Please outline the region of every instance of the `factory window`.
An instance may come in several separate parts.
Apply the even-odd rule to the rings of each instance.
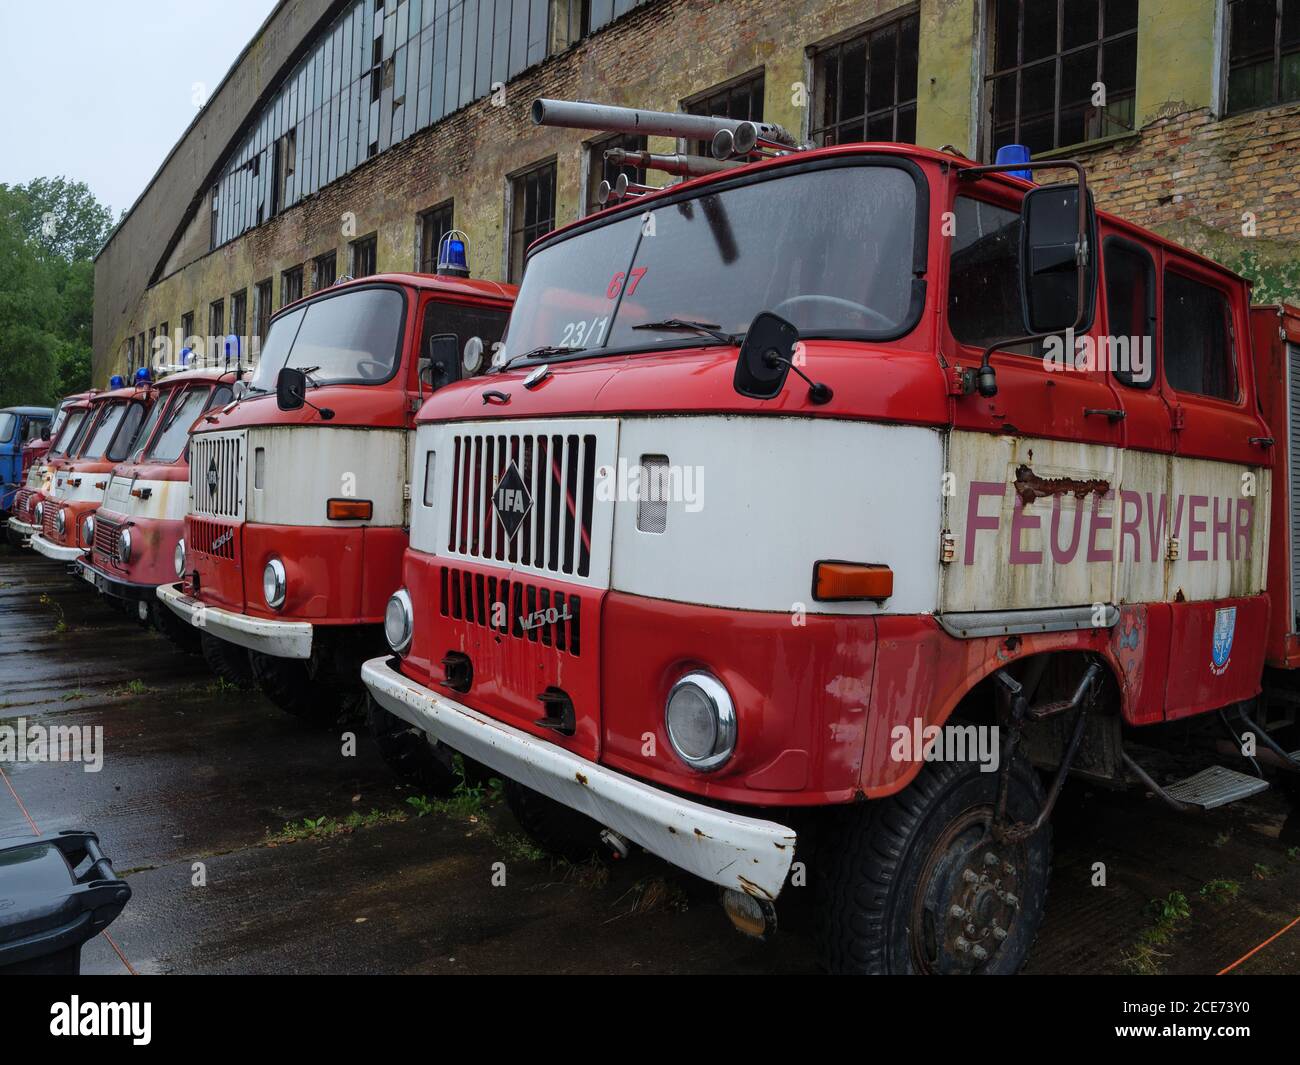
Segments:
[[[145,344],[145,335],[142,331],[137,338],[137,366],[144,366],[147,361],[147,350]]]
[[[146,349],[145,357],[143,361],[145,365],[149,365],[155,350],[155,343],[157,335],[157,328],[151,328],[148,333],[148,345]]]
[[[215,247],[220,243],[219,234],[219,215],[220,199],[219,186],[214,186],[210,196],[210,247]]]
[[[230,332],[241,339],[241,349],[243,345],[243,339],[246,335],[247,317],[247,295],[246,290],[241,290],[231,295],[230,326]]]
[[[194,317],[193,312],[187,312],[181,316],[181,323],[182,345],[189,346],[189,339],[193,334],[193,323]]]
[[[159,327],[157,336],[165,340],[169,341],[168,333],[169,333],[169,322],[163,322]]]
[[[1231,113],[1300,100],[1300,0],[1230,0],[1228,7],[1228,84],[1227,111]]]
[[[765,83],[765,74],[761,70],[755,73],[713,89],[683,102],[682,110],[689,114],[745,120],[760,122],[763,118]],[[691,154],[701,155],[712,158],[711,143],[699,141],[687,142],[686,151]]]
[[[915,142],[919,21],[919,15],[912,13],[873,27],[860,35],[817,49],[813,58],[816,95],[810,135],[819,146],[861,141]]]
[[[254,313],[256,322],[255,327],[255,335],[250,338],[250,353],[260,353],[261,342],[267,333],[273,308],[272,280],[268,278],[255,285],[255,298]]]
[[[373,234],[350,243],[350,273],[352,277],[357,278],[368,276],[376,273],[377,259],[377,236]]]
[[[453,228],[454,202],[449,200],[424,212],[419,216],[420,230],[420,246],[417,267],[418,272],[436,273],[439,246],[443,237]]]
[[[291,181],[296,171],[296,129],[290,129],[287,133],[277,139],[274,146],[271,214],[277,214],[289,203],[293,193]]]
[[[301,298],[303,294],[303,269],[300,265],[282,272],[282,284],[281,307],[285,306]]]
[[[317,257],[313,261],[313,291],[318,291],[334,284],[337,276],[336,254],[333,250]]]
[[[511,225],[509,251],[509,281],[516,284],[522,276],[526,250],[531,242],[555,229],[556,164],[553,159],[510,178],[511,204]]]
[[[126,368],[128,374],[133,373],[135,366],[135,357],[136,353],[134,336],[127,338],[126,345]]]
[[[217,300],[210,303],[209,318],[209,327],[208,331],[210,337],[219,338],[225,336],[224,321],[224,300]]]
[[[630,152],[643,152],[647,150],[647,139],[644,135],[616,134],[591,143],[588,149],[588,166],[585,214],[593,213],[604,206],[598,199],[601,182],[608,182],[612,186],[620,175],[625,175],[630,183],[646,184],[646,169],[639,165],[612,161],[606,158],[606,153],[612,150],[622,150]]]
[[[985,153],[991,157],[999,146],[1014,143],[1026,145],[1036,154],[1134,129],[1138,0],[1039,0],[1033,4],[1015,0],[992,0],[985,84]]]

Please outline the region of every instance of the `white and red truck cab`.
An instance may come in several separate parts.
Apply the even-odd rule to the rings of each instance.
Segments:
[[[40,530],[40,523],[35,514],[36,505],[43,500],[52,483],[52,468],[54,461],[64,453],[70,443],[76,427],[68,428],[70,417],[75,409],[85,411],[85,404],[93,393],[83,392],[64,397],[58,404],[42,447],[33,442],[29,461],[25,448],[24,465],[24,486],[15,493],[11,514],[6,525],[6,533],[11,546],[22,548],[30,546],[30,537]]]
[[[383,274],[333,285],[285,308],[273,318],[255,372],[235,404],[202,418],[191,435],[189,495],[182,578],[157,589],[162,603],[200,632],[204,655],[219,675],[234,683],[255,682],[274,702],[293,714],[327,721],[363,703],[359,661],[379,644],[386,601],[399,583],[410,495],[424,489],[410,484],[409,441],[421,396],[478,368],[478,359],[502,336],[513,298],[513,287],[459,277],[410,274]]]
[[[797,150],[782,131],[718,120],[538,101],[537,121],[714,141],[732,167],[659,190],[639,187],[609,209],[543,237],[530,249],[499,375],[442,389],[423,406],[416,429],[410,547],[386,627],[392,654],[364,663],[363,680],[384,709],[508,778],[507,797],[526,828],[555,847],[634,843],[719,886],[731,920],[750,932],[768,929],[797,854],[818,897],[828,967],[863,972],[1010,972],[1024,963],[1042,916],[1050,864],[1050,815],[1067,773],[1120,787],[1137,782],[1180,810],[1201,810],[1262,790],[1275,772],[1294,780],[1294,719],[1258,715],[1270,631],[1295,655],[1297,571],[1268,572],[1269,531],[1292,527],[1287,482],[1273,477],[1298,413],[1283,381],[1260,382],[1252,354],[1248,282],[1204,258],[1091,206],[1078,164],[1072,184],[1040,185],[947,153],[890,143]],[[1223,761],[1212,749],[1177,781],[1151,760],[1174,722],[1219,724],[1220,709],[1276,756]],[[1281,424],[1260,412],[1265,387]]]
[[[127,456],[139,430],[152,407],[156,392],[149,380],[147,370],[142,370],[137,382],[96,394],[90,399],[84,422],[68,452],[54,462],[51,488],[40,505],[40,530],[31,537],[31,547],[39,553],[54,560],[75,563],[90,545],[93,526],[86,522],[102,502],[111,470]]]
[[[159,377],[154,405],[140,428],[125,461],[112,468],[100,507],[87,519],[90,547],[78,561],[79,574],[113,602],[127,608],[188,649],[198,650],[197,634],[188,626],[183,626],[159,603],[157,587],[174,581],[183,569],[183,531],[189,496],[188,442],[190,429],[205,413],[231,403],[240,370],[194,369]]]

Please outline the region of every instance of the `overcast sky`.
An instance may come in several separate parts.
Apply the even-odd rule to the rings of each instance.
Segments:
[[[0,0],[0,184],[24,183],[36,177],[64,176],[86,182],[97,198],[111,208],[115,219],[132,205],[197,113],[194,84],[203,83],[210,94],[275,5],[277,0],[50,0],[39,3]]]

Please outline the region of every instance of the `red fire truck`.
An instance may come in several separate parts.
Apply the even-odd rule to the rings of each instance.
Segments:
[[[48,438],[40,442],[34,441],[24,449],[24,487],[16,491],[10,516],[6,526],[6,533],[11,546],[18,548],[29,547],[31,535],[39,531],[40,524],[35,515],[35,507],[44,497],[52,482],[51,465],[70,441],[75,428],[65,433],[73,410],[82,410],[91,393],[72,394],[60,401],[50,426]]]
[[[183,574],[184,546],[182,535],[188,504],[189,479],[188,446],[190,428],[207,412],[219,410],[233,400],[232,390],[241,373],[237,370],[201,369],[175,373],[159,378],[155,403],[138,432],[126,461],[112,469],[100,508],[86,520],[88,539],[92,546],[76,563],[81,575],[114,603],[130,609],[186,650],[199,650],[196,631],[182,624],[158,601],[157,588]]]
[[[210,412],[191,433],[189,494],[182,581],[158,588],[161,601],[200,633],[204,655],[217,673],[233,683],[255,682],[268,697],[294,715],[329,721],[364,704],[364,690],[357,679],[360,661],[380,644],[385,603],[399,583],[410,499],[426,490],[409,479],[408,441],[421,396],[471,373],[502,335],[513,297],[513,287],[451,275],[383,274],[337,284],[283,309],[273,320],[255,372],[233,407]]]
[[[499,375],[442,390],[423,406],[416,430],[410,547],[385,626],[393,655],[365,662],[362,678],[383,708],[508,778],[507,798],[526,829],[561,851],[636,844],[719,886],[731,920],[752,933],[773,928],[776,899],[790,879],[816,891],[827,966],[853,972],[1012,973],[1025,961],[1043,916],[1050,862],[1050,817],[1066,774],[1146,789],[1180,811],[1208,809],[1266,788],[1272,775],[1296,773],[1294,719],[1259,712],[1264,666],[1299,662],[1286,464],[1296,410],[1287,387],[1300,367],[1293,314],[1284,361],[1276,311],[1255,320],[1264,377],[1252,355],[1248,283],[1206,259],[1092,206],[1082,168],[1066,160],[1067,183],[1032,185],[1047,164],[981,166],[953,154],[888,143],[799,150],[782,130],[728,121],[538,100],[532,114],[540,123],[713,141],[722,173],[681,156],[641,158],[690,179],[661,190],[619,183],[614,206],[542,238],[530,249]],[[1174,721],[1180,740],[1203,723],[1207,749],[1191,767],[1162,763]],[[1250,758],[1215,753],[1222,716]]]
[[[90,400],[83,425],[66,456],[54,465],[51,489],[38,507],[41,529],[31,536],[31,548],[51,559],[74,563],[90,545],[93,526],[86,522],[102,502],[112,468],[126,457],[141,425],[152,407],[156,392],[145,373],[138,382],[94,395]]]

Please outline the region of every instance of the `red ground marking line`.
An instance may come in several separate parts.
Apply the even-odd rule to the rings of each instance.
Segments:
[[[1300,923],[1300,916],[1296,916],[1291,922],[1237,960],[1218,972],[1216,975],[1224,975],[1236,968],[1291,929]]]
[[[10,779],[0,765],[0,776],[21,812],[36,836],[41,836],[40,831],[15,789]],[[138,974],[120,948],[108,933],[105,928],[100,933],[107,941],[122,962],[129,974],[134,976]]]

